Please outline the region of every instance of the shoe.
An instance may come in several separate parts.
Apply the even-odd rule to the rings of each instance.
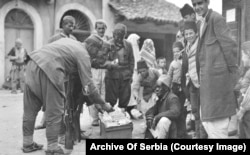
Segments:
[[[43,147],[43,145],[35,143],[34,141],[31,145],[25,146],[22,148],[23,152],[26,153],[33,152],[39,150],[41,150]]]
[[[90,138],[83,133],[81,133],[80,137],[81,135],[81,140],[85,140]]]
[[[35,130],[44,129],[46,128],[46,125],[45,124],[41,125],[42,124],[39,125],[34,128]]]
[[[92,126],[99,126],[99,120],[95,120],[92,122]]]
[[[61,147],[60,147],[56,150],[47,150],[45,151],[46,155],[66,155]]]

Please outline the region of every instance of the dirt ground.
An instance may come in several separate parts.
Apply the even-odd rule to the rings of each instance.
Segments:
[[[21,93],[15,94],[11,94],[9,90],[0,90],[0,133],[1,131],[0,138],[0,155],[24,155],[21,149],[22,145],[22,126],[23,104],[23,94]],[[80,117],[81,119],[81,130],[92,139],[101,139],[100,131],[100,127],[92,127],[91,125],[92,119],[89,114],[88,107],[84,106],[83,112]],[[41,130],[35,130],[34,137],[34,141],[44,145],[44,149],[40,151],[33,152],[28,155],[45,155],[44,150],[46,150],[46,142],[45,129]],[[144,136],[143,132],[145,127],[142,119],[138,120],[132,120],[133,124],[132,139],[142,139]],[[74,149],[71,155],[85,155],[86,153],[85,147],[86,141],[82,140],[79,144],[74,145]],[[42,112],[39,112],[37,117],[36,124],[39,123],[42,117]],[[229,138],[237,139],[239,136],[235,135]],[[228,127],[232,130],[234,128]]]
[[[1,131],[0,138],[0,155],[24,155],[21,149],[22,145],[22,126],[23,104],[23,94],[21,93],[15,94],[11,94],[9,90],[0,90],[0,133]],[[85,106],[83,111],[85,111],[81,115],[81,129],[84,130],[87,135],[91,138],[97,139],[102,138],[100,135],[100,127],[92,127],[91,124],[92,119],[89,115],[87,106]],[[44,144],[44,150],[34,152],[28,155],[45,155],[44,151],[46,148],[46,144],[45,129],[40,130],[35,130],[34,139],[37,143]],[[143,120],[133,120],[133,127],[132,138],[139,139],[143,137],[142,129],[143,125]],[[85,150],[85,145],[86,141],[82,139],[82,141],[74,146],[74,149],[71,155],[84,155],[86,151]],[[42,116],[42,112],[39,112],[37,119],[36,124],[40,121]]]

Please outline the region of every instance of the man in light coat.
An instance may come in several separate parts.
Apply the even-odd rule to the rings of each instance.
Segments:
[[[197,64],[197,70],[199,77],[200,85],[200,89],[201,119],[203,123],[204,127],[208,134],[208,138],[228,138],[228,128],[231,116],[233,116],[236,112],[236,101],[233,90],[236,82],[235,77],[237,70],[237,47],[236,43],[232,38],[230,30],[224,18],[219,14],[208,8],[209,4],[209,0],[192,0],[193,7],[196,13],[200,16],[202,16],[201,21],[199,32],[200,41],[197,50],[197,56],[196,60]]]
[[[24,100],[23,130],[23,152],[27,153],[42,149],[43,145],[38,144],[33,141],[34,126],[37,115],[42,106],[46,106],[46,127],[47,149],[46,154],[64,154],[62,148],[58,146],[58,137],[64,112],[64,103],[66,99],[65,82],[68,78],[67,77],[75,74],[79,75],[81,83],[84,89],[84,94],[88,94],[90,99],[92,99],[93,103],[99,104],[108,111],[112,108],[108,107],[98,93],[96,88],[93,83],[92,79],[90,57],[88,52],[96,52],[102,49],[103,40],[93,36],[89,36],[83,44],[72,39],[67,38],[63,38],[50,44],[44,46],[40,49],[29,53],[30,60],[27,65],[26,72],[27,76],[25,81]]]

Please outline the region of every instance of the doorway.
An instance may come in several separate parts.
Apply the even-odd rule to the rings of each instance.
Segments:
[[[33,51],[34,47],[34,28],[33,23],[27,13],[20,9],[12,9],[7,15],[5,19],[5,37],[4,35],[5,43],[5,78],[10,75],[11,63],[8,58],[8,54],[10,51],[15,45],[15,41],[18,37],[19,38],[21,39],[23,43],[23,47],[29,52]]]

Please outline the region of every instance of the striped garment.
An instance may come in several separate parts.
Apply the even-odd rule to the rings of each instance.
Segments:
[[[144,43],[140,52],[140,55],[143,60],[145,60],[149,68],[155,68],[157,67],[156,58],[154,44],[152,40],[150,39],[146,39],[144,42]]]
[[[240,109],[244,109],[242,110],[246,111],[250,110],[250,86],[249,88],[250,84],[250,69],[248,69],[248,70],[245,74],[241,81],[240,82],[240,88],[241,86],[240,90],[244,97],[244,98],[240,106]]]
[[[240,106],[240,110],[247,111],[249,111],[250,109],[250,88],[249,86],[245,94],[243,94],[244,98]]]
[[[188,42],[188,45],[186,47],[186,51],[188,58],[188,63],[189,61],[188,68],[188,74],[192,82],[196,88],[199,88],[200,86],[198,79],[198,76],[196,66],[196,54],[198,43],[198,37],[195,42],[193,43],[195,44],[190,45]],[[188,78],[187,79],[188,81]]]

